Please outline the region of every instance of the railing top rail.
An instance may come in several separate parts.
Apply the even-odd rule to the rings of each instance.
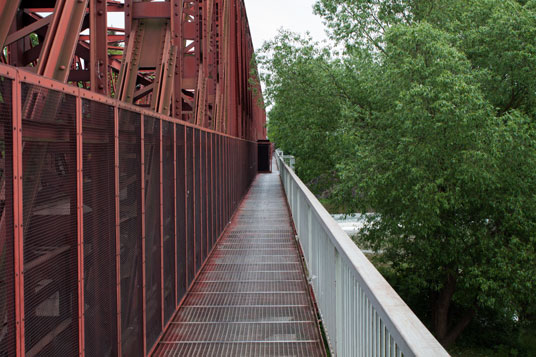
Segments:
[[[417,356],[450,356],[447,352],[379,272],[333,218],[320,202],[283,159],[281,151],[277,150],[276,154],[280,171],[285,170],[290,176],[304,196],[313,213],[329,237],[333,245],[361,285],[375,309],[385,317],[385,323],[398,344],[405,350]]]
[[[10,79],[15,80],[53,90],[85,99],[116,107],[141,114],[147,116],[182,125],[186,127],[192,127],[207,132],[216,134],[238,140],[255,143],[255,141],[245,139],[203,127],[155,112],[149,109],[142,108],[133,104],[126,103],[110,97],[75,86],[57,81],[52,79],[40,76],[25,69],[11,66],[4,64],[0,64],[0,76]]]

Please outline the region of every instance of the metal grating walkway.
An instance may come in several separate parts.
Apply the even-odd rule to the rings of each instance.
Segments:
[[[304,273],[293,235],[291,223],[278,173],[258,175],[232,222],[186,298],[185,302],[164,334],[153,356],[326,356],[324,350]]]

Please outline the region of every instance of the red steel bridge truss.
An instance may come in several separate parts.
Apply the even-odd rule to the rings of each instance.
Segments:
[[[0,356],[145,355],[150,354],[230,219],[258,170],[258,147],[266,137],[264,111],[260,97],[260,86],[254,75],[253,49],[243,0],[106,1],[102,0],[0,0]],[[118,13],[125,18],[125,28],[109,28],[108,14]]]

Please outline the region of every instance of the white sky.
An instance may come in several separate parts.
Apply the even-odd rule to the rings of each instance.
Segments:
[[[315,41],[319,41],[327,39],[324,30],[324,26],[319,16],[313,14],[313,5],[316,0],[244,0],[248,17],[250,29],[252,36],[255,49],[258,49],[267,40],[271,39],[276,35],[279,28],[284,28],[295,32],[304,33],[308,30]]]
[[[261,47],[264,42],[271,39],[276,35],[279,28],[287,29],[295,32],[304,33],[308,30],[315,41],[321,41],[327,38],[324,31],[324,27],[319,16],[313,15],[313,5],[316,0],[244,0],[245,2],[251,32],[255,49]],[[109,26],[124,27],[124,21],[123,14],[115,13],[109,13]]]

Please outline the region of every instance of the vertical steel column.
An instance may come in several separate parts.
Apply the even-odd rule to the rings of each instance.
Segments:
[[[182,119],[182,78],[184,51],[183,47],[182,26],[183,0],[171,0],[171,20],[172,44],[177,47],[176,58],[174,73],[174,83],[172,103],[172,114],[175,118]]]
[[[115,191],[115,222],[116,230],[115,228],[116,270],[116,275],[117,295],[116,299],[117,315],[117,350],[118,356],[122,356],[121,331],[121,283],[120,250],[121,246],[120,241],[120,189],[119,180],[120,176],[119,167],[119,111],[117,106],[114,106],[114,151],[115,185],[114,183]]]
[[[132,23],[132,6],[133,0],[124,0],[124,12],[125,32],[125,44],[128,44],[131,31]]]
[[[84,294],[84,244],[83,215],[83,144],[82,111],[82,100],[80,96],[76,96],[76,156],[77,178],[77,227],[78,263],[78,286],[79,338],[79,356],[85,356],[85,348],[84,344],[85,340],[84,327],[84,313],[85,309]]]
[[[90,82],[92,91],[106,95],[109,89],[108,78],[108,49],[107,42],[108,38],[107,33],[107,0],[90,0],[90,55]]]
[[[179,279],[178,274],[178,258],[177,253],[178,241],[179,237],[177,233],[178,229],[177,222],[177,135],[176,131],[178,126],[174,123],[172,124],[173,130],[173,146],[172,144],[173,152],[173,192],[174,198],[173,202],[174,212],[174,247],[173,245],[174,253],[174,259],[175,281],[174,288],[176,300],[175,301],[175,307],[177,307],[179,303],[178,290]]]
[[[24,265],[23,245],[24,238],[23,234],[24,230],[23,213],[23,184],[22,177],[23,173],[22,164],[23,159],[22,152],[22,116],[21,89],[19,73],[15,72],[15,78],[12,83],[12,105],[13,153],[13,198],[14,240],[14,259],[15,281],[15,301],[16,335],[16,350],[18,356],[25,356],[25,349],[24,306],[24,277],[23,273]]]
[[[142,277],[142,314],[143,316],[142,321],[143,351],[146,355],[147,347],[147,337],[146,300],[146,250],[145,245],[146,241],[145,206],[145,157],[144,153],[145,149],[144,130],[144,123],[145,117],[143,113],[140,116],[140,137],[141,145],[140,149],[141,153],[141,215],[142,213],[141,222],[141,229],[142,239],[141,243]]]
[[[159,129],[159,155],[160,175],[159,179],[160,209],[160,257],[161,279],[161,320],[162,332],[164,329],[164,323],[165,319],[164,308],[165,304],[164,293],[164,246],[163,229],[164,231],[163,220],[164,209],[163,200],[163,145],[162,141],[163,135],[163,121],[159,119],[154,119],[160,121]]]

